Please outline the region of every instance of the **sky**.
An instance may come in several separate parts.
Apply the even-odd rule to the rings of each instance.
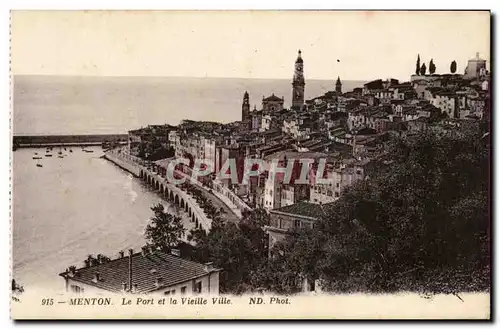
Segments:
[[[11,19],[11,70],[14,75],[157,76],[221,77],[291,79],[297,52],[301,48],[306,79],[331,79],[339,76],[344,80],[366,80],[391,77],[408,80],[415,70],[415,62],[418,53],[423,63],[433,59],[437,73],[448,73],[451,61],[456,60],[459,73],[464,71],[468,59],[479,56],[489,61],[490,51],[490,12],[376,12],[302,11],[13,11]]]

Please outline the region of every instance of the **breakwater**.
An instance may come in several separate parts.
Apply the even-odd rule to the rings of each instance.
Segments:
[[[94,135],[25,135],[13,136],[13,144],[19,147],[33,147],[56,146],[62,145],[65,146],[81,146],[100,145],[105,142],[123,144],[127,143],[128,138],[128,134],[98,134]]]

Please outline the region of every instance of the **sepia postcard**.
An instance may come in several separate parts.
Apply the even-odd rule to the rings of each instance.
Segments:
[[[491,94],[490,11],[98,11],[11,11],[11,279],[11,318],[16,319],[491,319],[491,265]]]

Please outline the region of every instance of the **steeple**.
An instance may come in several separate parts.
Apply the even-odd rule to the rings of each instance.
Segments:
[[[242,121],[244,122],[249,120],[250,114],[250,108],[249,95],[247,91],[246,90],[243,97],[242,108]]]
[[[298,56],[296,60],[296,63],[303,63],[303,58],[302,60],[301,53],[302,53],[300,49],[298,51]]]
[[[293,78],[292,87],[293,85],[292,92],[292,108],[299,109],[303,106],[304,102],[305,86],[305,81],[303,71],[303,60],[301,56],[302,53],[301,50],[298,50],[298,56],[295,62],[295,68]]]
[[[338,93],[342,93],[342,85],[339,75],[338,78],[336,82],[335,89],[336,92]]]

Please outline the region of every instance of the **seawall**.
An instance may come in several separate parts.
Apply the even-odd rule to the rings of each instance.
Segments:
[[[140,175],[140,168],[124,161],[119,158],[111,153],[112,152],[106,152],[104,156],[104,158],[108,160],[123,169],[129,172],[135,176],[135,177],[139,177]]]

